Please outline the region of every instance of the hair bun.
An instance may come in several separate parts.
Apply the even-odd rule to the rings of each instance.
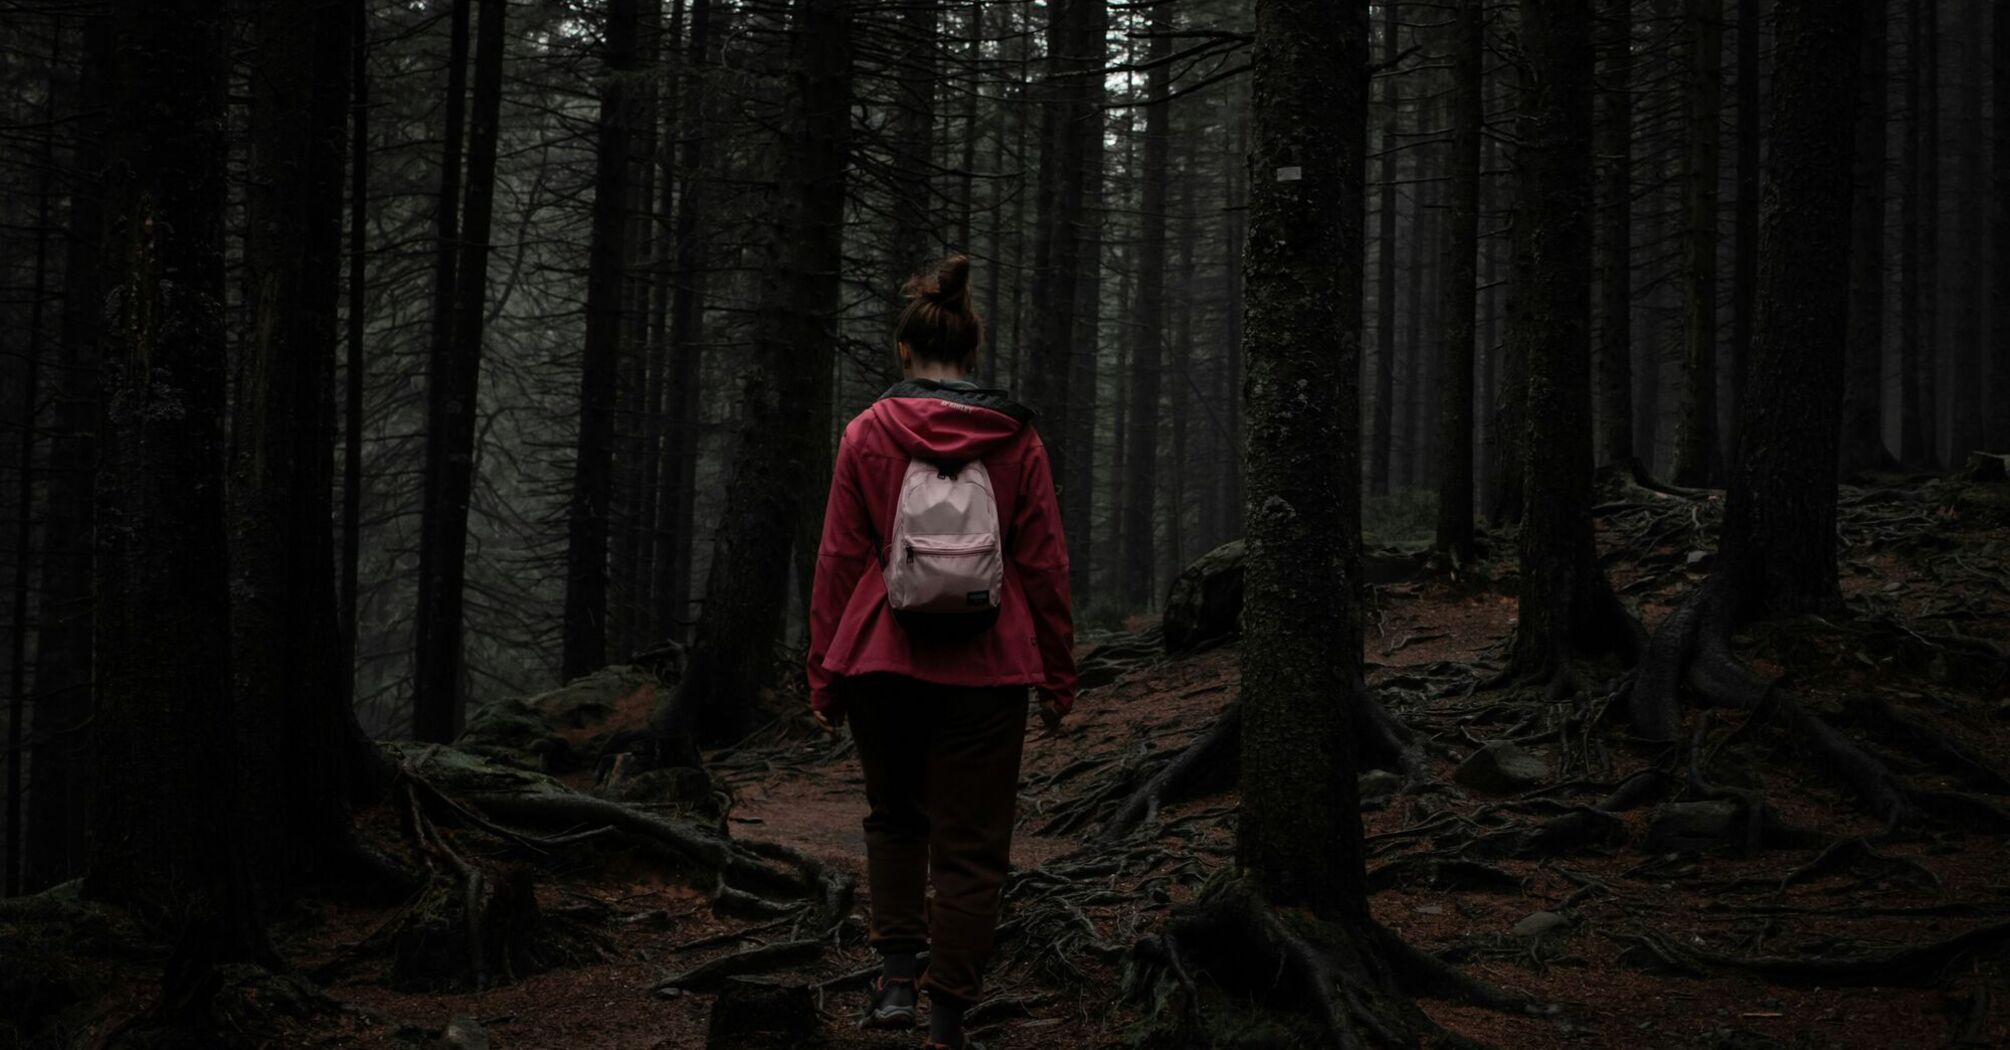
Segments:
[[[967,295],[970,264],[968,257],[960,254],[945,259],[940,265],[933,283],[932,295],[938,299],[954,303],[961,303]]]

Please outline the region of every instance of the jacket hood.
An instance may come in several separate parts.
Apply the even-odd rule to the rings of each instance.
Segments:
[[[923,379],[908,379],[891,386],[865,413],[907,456],[933,462],[964,463],[983,458],[1013,439],[1032,422],[1033,411],[1013,401],[1006,391]]]

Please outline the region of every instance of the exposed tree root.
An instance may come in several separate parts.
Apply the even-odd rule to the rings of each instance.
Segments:
[[[1750,957],[1723,955],[1683,945],[1678,941],[1653,932],[1622,936],[1664,964],[1691,972],[1706,973],[1712,970],[1736,970],[1781,983],[1818,983],[1825,986],[1862,985],[1914,985],[1936,983],[1952,963],[1968,954],[2010,940],[2010,923],[1998,923],[1973,929],[1939,941],[1871,955],[1852,957]]]
[[[1995,794],[2010,794],[2010,778],[1990,765],[1986,759],[1965,745],[1910,715],[1901,712],[1879,700],[1864,700],[1850,706],[1850,713],[1859,723],[1879,734],[1880,738],[1956,776],[1971,787]]]
[[[1155,1030],[1138,1045],[1148,1047],[1321,1045],[1357,1050],[1373,1047],[1412,1047],[1427,1037],[1443,1046],[1479,1045],[1440,1028],[1411,1002],[1410,995],[1434,996],[1497,1009],[1539,1011],[1533,1004],[1464,975],[1406,944],[1364,916],[1358,929],[1270,906],[1244,879],[1218,881],[1201,900],[1168,923],[1162,934],[1136,944],[1125,976],[1128,993],[1151,1006]]]
[[[1860,748],[1818,716],[1783,696],[1777,700],[1793,738],[1811,752],[1818,765],[1852,790],[1870,813],[1885,821],[1888,830],[1896,830],[1914,822],[1919,814],[1907,788],[1884,763]]]
[[[1154,819],[1162,806],[1229,788],[1235,783],[1240,743],[1240,705],[1230,705],[1207,730],[1169,758],[1154,756],[1122,768],[1115,782],[1109,781],[1068,803],[1041,829],[1043,833],[1069,833],[1105,811],[1109,813],[1092,841],[1105,846],[1122,839]],[[1427,763],[1415,733],[1380,704],[1369,698],[1356,708],[1355,733],[1359,761],[1364,768],[1388,768],[1404,776],[1404,791],[1413,791],[1429,779]]]
[[[1938,875],[1916,861],[1905,858],[1889,857],[1874,850],[1864,838],[1857,837],[1838,841],[1823,849],[1815,858],[1790,872],[1778,882],[1778,892],[1783,893],[1792,886],[1844,871],[1868,869],[1871,878],[1898,878],[1932,892],[1940,891],[1941,881]]]
[[[1754,720],[1778,723],[1821,769],[1857,797],[1865,808],[1894,831],[1916,824],[1922,814],[1951,815],[1963,822],[1993,829],[2010,828],[2010,813],[1973,796],[1913,790],[1882,760],[1862,748],[1773,683],[1757,680],[1729,649],[1734,581],[1719,573],[1705,582],[1663,623],[1633,681],[1629,701],[1634,724],[1640,736],[1653,741],[1671,741],[1679,729],[1685,690],[1706,703],[1754,709]],[[1930,727],[1877,701],[1854,704],[1855,717],[1879,731],[1881,738],[1983,790],[2010,791],[2010,781],[1972,751]]]
[[[666,977],[655,984],[652,990],[659,995],[667,993],[716,991],[729,978],[793,968],[817,961],[822,955],[825,945],[821,940],[807,939],[773,943],[718,957],[681,974]]]
[[[1212,790],[1222,790],[1234,784],[1238,766],[1238,751],[1240,744],[1241,706],[1237,704],[1227,707],[1206,732],[1159,767],[1158,771],[1131,793],[1104,823],[1093,841],[1105,845],[1125,837],[1137,827],[1154,819],[1161,805]]]

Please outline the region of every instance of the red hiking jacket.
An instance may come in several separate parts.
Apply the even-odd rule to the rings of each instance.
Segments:
[[[1030,423],[1033,414],[1000,391],[908,379],[894,386],[846,427],[836,456],[811,596],[808,671],[812,708],[839,722],[844,716],[843,678],[875,672],[891,672],[934,683],[965,686],[1033,685],[1065,710],[1073,705],[1075,682],[1068,560],[1047,453]],[[993,628],[963,640],[912,640],[888,607],[881,568],[901,480],[912,457],[954,462],[983,461],[992,481],[1006,553],[1004,587]]]

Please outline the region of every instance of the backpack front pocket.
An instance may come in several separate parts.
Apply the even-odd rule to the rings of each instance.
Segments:
[[[902,545],[887,572],[889,601],[895,610],[940,614],[986,613],[996,608],[1000,601],[999,588],[1002,582],[1002,559],[997,538],[987,534],[909,534],[901,538]]]

